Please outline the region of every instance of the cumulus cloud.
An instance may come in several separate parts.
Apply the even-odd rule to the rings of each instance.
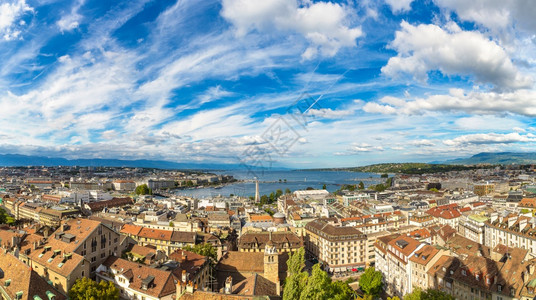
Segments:
[[[365,143],[353,143],[351,147],[344,152],[339,152],[333,153],[337,156],[343,156],[354,155],[365,152],[380,151],[384,151],[383,147],[379,145],[372,145]]]
[[[482,134],[472,134],[460,136],[450,140],[446,140],[442,143],[446,144],[444,145],[453,146],[480,145],[485,144],[507,144],[525,142],[536,142],[536,138],[532,135],[520,135],[519,133],[497,134],[499,133],[484,133]]]
[[[278,30],[294,32],[300,34],[308,40],[310,45],[301,56],[305,59],[311,59],[319,54],[330,57],[335,55],[341,47],[352,47],[356,44],[355,40],[362,35],[361,27],[351,27],[349,23],[350,9],[342,5],[330,2],[323,2],[307,3],[301,7],[296,0],[271,0],[259,1],[237,0],[224,0],[221,15],[235,26],[237,36],[243,36],[253,30],[264,31],[269,31],[274,28]]]
[[[13,1],[6,1],[0,4],[0,34],[1,38],[7,41],[19,38],[21,32],[18,26],[24,25],[24,21],[19,21],[22,16],[27,12],[33,9],[23,0],[15,0]]]
[[[414,1],[412,0],[385,0],[385,1],[390,7],[394,14],[402,12],[411,10],[411,3]]]
[[[411,141],[410,144],[417,147],[435,146],[435,143],[433,141],[426,139],[423,139],[419,140]]]
[[[513,63],[509,56],[503,48],[480,33],[475,31],[461,31],[459,27],[452,23],[448,31],[436,25],[422,25],[414,26],[404,21],[401,24],[401,30],[396,32],[395,39],[390,43],[390,47],[398,52],[397,56],[390,58],[386,66],[381,69],[383,74],[392,77],[397,77],[401,74],[410,74],[417,80],[426,81],[428,77],[428,72],[438,70],[446,76],[456,75],[473,76],[476,82],[486,84],[490,83],[499,88],[511,89],[526,88],[532,86],[532,78],[521,73]]]
[[[514,26],[518,29],[521,29],[533,33],[536,29],[536,3],[532,0],[507,0],[503,1],[475,0],[470,1],[462,0],[433,0],[439,6],[456,12],[460,19],[468,21],[472,21],[482,25],[496,32],[504,30]]]
[[[461,112],[470,114],[491,115],[502,115],[509,113],[531,117],[536,116],[536,91],[528,90],[517,90],[513,92],[502,93],[492,92],[480,92],[476,91],[466,92],[460,89],[451,89],[449,94],[437,95],[433,95],[423,98],[417,98],[414,100],[407,100],[399,99],[401,102],[394,104],[383,104],[376,102],[368,102],[363,108],[364,112],[387,114],[420,115],[429,112]]]

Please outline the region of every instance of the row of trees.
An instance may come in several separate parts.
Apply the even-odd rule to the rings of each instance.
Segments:
[[[352,290],[346,282],[336,281],[332,281],[328,274],[322,270],[318,263],[313,266],[311,275],[304,271],[302,271],[305,263],[304,256],[304,247],[291,254],[287,262],[288,270],[288,277],[286,278],[285,285],[283,292],[283,300],[293,300],[298,299],[302,300],[317,299],[351,299],[353,294]]]
[[[406,294],[403,298],[403,300],[455,300],[455,297],[452,296],[442,291],[434,289],[431,289],[423,290],[419,288],[414,288],[416,289],[413,289],[412,293]],[[402,300],[398,297],[397,296],[393,297],[389,297],[386,299],[391,300]]]

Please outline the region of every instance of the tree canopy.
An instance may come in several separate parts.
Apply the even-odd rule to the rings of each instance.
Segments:
[[[152,190],[146,185],[148,184],[143,184],[136,187],[135,192],[138,195],[148,195],[152,194]]]
[[[198,244],[194,246],[188,245],[182,248],[183,250],[193,252],[200,255],[206,256],[212,258],[215,262],[217,259],[217,252],[213,245],[209,243],[204,243],[202,244]]]
[[[406,294],[403,299],[406,300],[454,300],[456,299],[452,296],[442,291],[434,289],[428,289],[424,291],[422,289],[418,288],[414,288],[412,292],[413,293]]]
[[[380,271],[376,271],[374,267],[368,267],[365,271],[359,280],[359,285],[362,291],[366,294],[376,296],[381,292],[383,284],[382,280],[383,276]]]
[[[119,299],[119,291],[112,282],[102,281],[98,283],[86,277],[77,280],[68,293],[69,298],[75,300],[101,300],[99,299],[115,300]]]
[[[340,300],[352,298],[353,291],[346,282],[336,281],[332,281],[326,272],[322,270],[319,264],[314,264],[311,276],[306,272],[302,271],[305,264],[304,255],[304,247],[291,254],[287,261],[288,273],[289,275],[286,280],[283,295],[283,300],[298,299],[308,300],[311,299],[335,299]]]

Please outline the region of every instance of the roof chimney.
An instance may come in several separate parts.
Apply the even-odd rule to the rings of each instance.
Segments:
[[[224,292],[226,294],[232,294],[232,277],[230,276],[226,278]]]

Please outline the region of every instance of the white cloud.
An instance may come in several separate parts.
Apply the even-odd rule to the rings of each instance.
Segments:
[[[453,75],[474,76],[474,80],[478,83],[490,83],[499,88],[515,89],[531,87],[533,82],[532,78],[521,73],[512,62],[509,56],[503,48],[480,33],[475,31],[447,31],[436,25],[422,25],[414,26],[404,21],[401,24],[401,30],[396,32],[395,39],[391,42],[390,47],[398,52],[398,56],[390,58],[386,66],[382,67],[382,73],[394,78],[405,73],[410,74],[417,80],[426,81],[428,77],[428,72],[438,70],[445,75],[449,76]]]
[[[414,1],[412,0],[385,0],[385,1],[390,7],[394,14],[402,12],[411,10],[411,3]]]
[[[427,112],[462,112],[470,114],[491,115],[502,115],[509,113],[531,117],[536,116],[536,91],[528,90],[518,90],[506,93],[472,91],[466,92],[460,89],[451,89],[449,94],[441,95],[432,95],[425,98],[417,98],[414,100],[403,101],[394,105],[384,105],[374,102],[367,103],[363,108],[364,111],[372,113],[393,114],[416,115],[423,114]]]
[[[21,20],[19,20],[25,13],[33,9],[23,0],[15,0],[13,1],[5,1],[0,4],[0,32],[1,38],[7,41],[19,38],[21,32],[18,27],[26,24]]]
[[[433,141],[426,139],[423,139],[419,140],[411,141],[410,144],[417,147],[435,146],[435,143]]]
[[[305,2],[305,6],[299,6],[297,0],[271,0],[259,1],[237,0],[224,0],[221,15],[235,26],[237,36],[243,36],[253,30],[268,32],[274,29],[299,33],[309,41],[310,45],[301,56],[305,59],[311,59],[319,53],[325,56],[334,56],[341,47],[354,47],[356,44],[355,40],[363,34],[360,27],[352,27],[348,24],[351,13],[349,7],[330,2]]]
[[[533,136],[525,135],[521,135],[518,133],[498,134],[496,133],[484,133],[482,134],[472,134],[460,136],[450,140],[445,140],[443,144],[450,146],[482,145],[483,144],[504,144],[517,143],[536,142],[536,138]]]
[[[223,98],[228,97],[234,95],[234,93],[229,91],[224,90],[220,85],[218,85],[208,89],[206,92],[196,98],[197,102],[199,105],[217,100]]]
[[[380,151],[384,151],[384,148],[380,145],[376,145],[376,146],[365,143],[353,143],[351,147],[344,152],[338,152],[334,153],[334,155],[339,156],[343,156],[354,155],[365,152]]]
[[[517,120],[516,121],[514,117],[508,116],[503,117],[490,115],[486,115],[484,116],[478,116],[464,117],[456,119],[454,123],[457,130],[463,130],[480,131],[484,129],[488,130],[492,130],[509,131],[513,128],[518,128],[524,124]]]
[[[530,32],[536,31],[536,3],[532,0],[474,0],[470,1],[462,0],[433,0],[439,6],[454,11],[463,20],[476,22],[496,32],[502,31],[512,27]]]

